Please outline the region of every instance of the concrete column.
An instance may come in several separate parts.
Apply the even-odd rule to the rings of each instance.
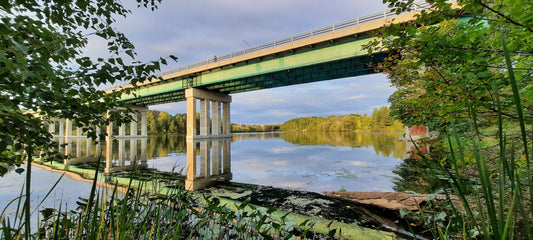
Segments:
[[[58,136],[64,136],[65,130],[65,124],[64,120],[59,120],[59,131]]]
[[[106,144],[105,151],[106,166],[104,170],[105,173],[110,173],[112,165],[112,152],[113,128],[113,122],[110,122],[106,127],[106,131],[107,135],[105,141]],[[110,115],[106,116],[109,117],[109,116]]]
[[[97,125],[95,130],[97,135],[96,136],[96,140],[99,141],[100,139],[100,132],[101,130],[99,126],[98,127]],[[98,154],[98,151],[97,152]]]
[[[213,141],[212,144],[212,171],[213,175],[219,175],[222,173],[221,162],[222,164],[221,151],[221,142],[219,141]]]
[[[58,151],[61,152],[59,153],[64,152],[64,142],[65,138],[61,137],[58,140]]]
[[[147,136],[147,108],[146,111],[141,111],[141,135],[143,136]]]
[[[212,101],[212,121],[212,135],[220,135],[221,131],[221,127],[220,126],[221,122],[220,107],[220,102],[218,101]]]
[[[67,143],[65,144],[64,153],[66,156],[71,155],[72,151],[72,138],[69,138],[65,136],[64,139],[66,140],[63,142]]]
[[[194,180],[196,176],[196,143],[193,141],[188,141],[186,142],[187,146],[187,168],[186,185],[186,189],[189,189],[190,186]]]
[[[131,136],[135,136],[139,135],[137,133],[137,124],[138,118],[137,113],[130,113],[130,117],[131,116],[133,120],[130,124],[130,134]]]
[[[55,135],[55,121],[53,120],[49,120],[51,121],[48,127],[49,127],[49,133],[53,135],[54,137]]]
[[[118,136],[120,137],[124,137],[125,135],[125,125],[124,123],[119,126],[119,131]]]
[[[95,148],[95,155],[98,157],[100,157],[101,149],[102,144],[101,141],[98,141]]]
[[[147,146],[147,138],[142,138],[141,141],[141,155],[140,157],[141,161],[145,161],[146,163],[147,159],[147,154],[146,150]]]
[[[139,160],[137,154],[137,142],[138,138],[132,138],[134,139],[130,139],[130,150],[129,159],[131,162]]]
[[[65,129],[66,131],[64,136],[67,137],[71,137],[72,135],[72,120],[69,119],[65,119]]]
[[[118,141],[119,142],[118,149],[118,154],[119,166],[124,166],[125,164],[125,139],[123,138],[119,138]]]
[[[231,134],[231,128],[230,111],[230,103],[228,102],[223,102],[223,134]]]
[[[223,174],[230,174],[231,172],[231,140],[227,140],[222,142],[223,152]]]
[[[76,156],[77,158],[81,157],[82,149],[81,142],[81,138],[77,138],[76,141]]]
[[[106,130],[107,136],[106,138],[111,138],[113,135],[113,122],[110,122],[109,125],[106,126]]]
[[[112,140],[110,136],[106,137],[106,143],[105,156],[106,162],[104,171],[105,173],[109,173],[111,172],[112,164]]]
[[[193,96],[192,94],[189,96],[187,96],[187,138],[191,137],[191,138],[195,136],[196,134],[196,100]],[[187,88],[186,93],[188,89]]]
[[[86,156],[89,157],[91,156],[92,144],[91,145],[92,141],[92,139],[91,138],[87,138],[86,143]]]
[[[206,99],[201,99],[200,102],[200,135],[205,136],[210,135],[210,101]]]
[[[210,169],[211,161],[209,142],[207,141],[204,141],[200,142],[200,176],[203,177],[208,177],[212,174],[210,174],[211,170]]]

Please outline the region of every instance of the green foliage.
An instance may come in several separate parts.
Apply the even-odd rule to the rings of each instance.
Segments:
[[[167,135],[186,134],[186,122],[187,118],[186,114],[176,114],[173,116],[166,112],[162,111],[149,111],[147,117],[148,134],[152,134]],[[196,119],[199,121],[199,118]]]
[[[384,106],[379,109],[375,108],[371,116],[355,114],[342,116],[318,117],[311,117],[291,119],[282,124],[281,129],[283,131],[348,131],[384,132],[396,132],[404,130],[403,124],[399,121],[394,119],[390,116],[388,107]]]
[[[97,87],[118,82],[129,82],[133,84],[150,78],[152,73],[158,70],[163,59],[147,63],[136,62],[134,47],[125,36],[113,27],[116,17],[124,17],[131,12],[115,1],[92,1],[88,0],[63,2],[15,1],[8,0],[1,3],[2,20],[0,24],[0,103],[0,161],[19,165],[23,158],[21,152],[30,148],[44,150],[51,148],[51,136],[42,125],[46,125],[50,118],[67,118],[75,120],[76,124],[91,136],[96,137],[95,126],[103,126],[110,120],[117,122],[129,121],[114,109],[122,105],[115,100],[119,93],[107,94]],[[89,37],[102,39],[107,42],[109,56],[95,59],[88,58],[86,48]],[[158,1],[139,0],[138,4],[146,7],[155,8]],[[109,119],[102,117],[107,110],[111,110]],[[124,54],[129,60],[121,59]]]
[[[106,134],[96,132],[96,127],[100,126],[102,130],[111,121],[119,124],[131,120],[128,114],[128,108],[117,101],[120,92],[107,93],[96,88],[119,82],[129,82],[133,84],[152,78],[154,72],[160,70],[160,64],[167,63],[165,59],[144,63],[136,62],[133,44],[120,32],[113,27],[116,17],[126,17],[130,12],[119,2],[110,0],[100,1],[89,0],[69,1],[24,1],[4,0],[0,5],[0,161],[8,166],[18,165],[27,160],[26,187],[24,214],[27,222],[30,217],[29,208],[31,184],[31,158],[39,152],[47,153],[46,159],[60,156],[54,153],[57,149],[46,127],[52,118],[71,119],[91,137]],[[109,55],[93,59],[87,56],[87,46],[90,37],[106,42]],[[137,0],[138,6],[155,9],[159,0]],[[30,224],[26,223],[24,232],[30,232]],[[1,172],[5,172],[5,167],[0,164]],[[121,56],[128,56],[127,60]],[[107,118],[101,117],[107,114]]]
[[[275,132],[280,131],[281,125],[277,124],[276,125],[266,124],[257,125],[237,124],[232,124],[231,129],[231,131],[235,133],[242,132]]]
[[[398,90],[390,98],[392,114],[408,125],[424,124],[441,132],[441,139],[448,143],[447,152],[439,157],[423,159],[427,161],[436,161],[430,167],[446,173],[442,179],[450,181],[451,189],[444,189],[460,198],[462,207],[450,201],[448,214],[443,218],[438,215],[439,223],[429,226],[437,238],[533,239],[532,204],[533,194],[532,154],[531,123],[533,119],[532,77],[533,49],[533,23],[531,14],[533,7],[531,0],[522,1],[514,0],[493,1],[489,0],[463,0],[452,3],[439,0],[430,2],[433,6],[432,11],[422,11],[410,25],[391,25],[381,33],[382,39],[366,46],[371,52],[386,50],[390,52],[389,60],[380,65],[380,69],[388,73],[392,83]],[[393,10],[399,13],[412,9],[414,1],[384,0]],[[454,8],[453,4],[458,4],[460,8]]]
[[[148,133],[151,134],[186,134],[186,121],[187,117],[186,114],[176,114],[173,116],[163,111],[149,111],[147,120],[148,128]]]
[[[533,99],[531,95],[532,82],[531,69],[533,46],[530,27],[513,24],[502,17],[483,7],[484,4],[494,5],[489,1],[459,1],[464,6],[459,10],[455,10],[443,1],[435,1],[434,5],[439,10],[432,12],[422,12],[419,19],[411,25],[405,27],[393,25],[382,33],[383,40],[375,42],[367,47],[372,51],[388,49],[391,53],[388,61],[379,66],[388,73],[392,84],[399,89],[390,98],[392,115],[403,121],[406,125],[428,125],[432,129],[444,132],[449,125],[454,125],[456,129],[466,130],[468,123],[472,123],[469,113],[474,111],[479,119],[478,124],[494,125],[497,112],[496,102],[500,102],[504,120],[515,121],[518,117],[515,111],[512,91],[506,71],[501,36],[508,38],[508,44],[516,75],[518,90],[522,96],[524,112],[533,112]],[[493,7],[506,16],[521,10],[519,15],[511,16],[524,24],[531,24],[530,17],[523,9],[528,3],[522,2],[513,5],[512,1],[505,1]],[[411,5],[398,4],[404,1],[388,0],[391,6],[400,6],[394,10],[402,11]],[[455,19],[457,13],[470,18]],[[531,121],[533,116],[525,114],[526,121]]]

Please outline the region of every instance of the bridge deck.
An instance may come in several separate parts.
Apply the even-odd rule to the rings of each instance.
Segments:
[[[222,56],[217,59],[212,59],[179,68],[160,75],[162,79],[153,79],[142,82],[134,94],[123,94],[121,99],[133,105],[150,105],[181,101],[185,100],[184,95],[184,89],[191,87],[199,88],[228,94],[305,83],[375,73],[371,64],[381,61],[384,57],[383,53],[370,56],[362,50],[362,46],[373,40],[372,33],[391,23],[404,23],[414,20],[416,12],[409,13],[396,16],[391,13],[383,13],[370,15],[312,31]],[[113,89],[117,90],[133,87],[128,85]]]

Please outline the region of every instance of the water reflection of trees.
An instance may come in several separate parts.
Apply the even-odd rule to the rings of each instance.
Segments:
[[[382,155],[387,157],[391,156],[395,158],[405,158],[406,148],[405,142],[398,141],[399,134],[367,134],[361,133],[333,131],[329,132],[323,131],[316,132],[295,132],[239,134],[234,134],[232,141],[238,141],[255,139],[260,140],[279,138],[291,143],[301,145],[320,145],[343,146],[347,146],[355,148],[366,147],[372,147],[377,155]],[[146,148],[147,159],[151,159],[161,157],[165,157],[173,153],[182,154],[186,154],[186,141],[184,135],[162,135],[158,136],[149,136]]]
[[[146,149],[147,158],[150,159],[161,157],[165,157],[172,153],[186,154],[186,137],[183,135],[163,135],[159,136],[148,136],[148,143]]]
[[[351,132],[331,131],[301,132],[293,131],[295,132],[284,132],[279,135],[286,141],[294,144],[305,145],[320,145],[343,146],[347,146],[355,148],[366,147],[372,147],[378,155],[382,155],[387,157],[392,156],[395,158],[405,158],[406,148],[405,142],[397,140],[400,134],[368,134]]]
[[[280,132],[263,132],[261,133],[241,133],[233,134],[233,139],[232,137],[233,142],[237,141],[254,139],[261,140],[277,138],[281,137],[280,136]]]
[[[444,188],[448,184],[436,176],[444,173],[437,174],[435,171],[440,168],[434,166],[436,163],[431,162],[424,159],[420,159],[409,157],[400,163],[393,172],[399,176],[393,180],[395,185],[394,190],[398,192],[405,192],[409,191],[419,193],[434,193],[438,190]]]

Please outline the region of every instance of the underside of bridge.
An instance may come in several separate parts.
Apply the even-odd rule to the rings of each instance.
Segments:
[[[230,94],[264,89],[315,82],[370,74],[375,73],[375,64],[381,62],[386,57],[386,53],[378,53],[369,55],[360,48],[372,39],[359,37],[348,39],[333,43],[329,42],[323,45],[307,46],[303,48],[275,54],[209,70],[167,79],[140,88],[135,95],[126,95],[121,98],[129,104],[146,106],[174,102],[185,101],[185,88],[195,88],[217,93]]]

